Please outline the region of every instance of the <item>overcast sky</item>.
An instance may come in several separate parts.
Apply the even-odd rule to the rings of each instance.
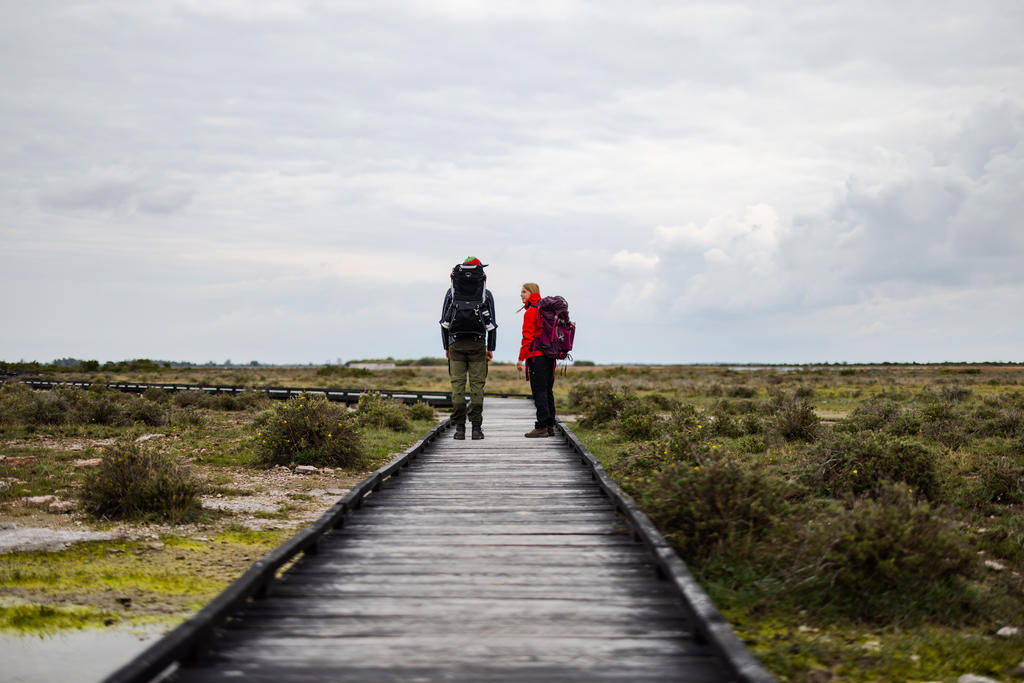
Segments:
[[[1017,0],[644,2],[449,0],[400,1],[212,0],[0,0],[0,361],[76,358],[297,362],[442,355],[437,322],[451,267],[470,254],[485,261],[499,316],[497,360],[514,360],[520,339],[519,288],[527,280],[567,299],[578,326],[575,357],[602,362],[1024,361],[1024,4]]]

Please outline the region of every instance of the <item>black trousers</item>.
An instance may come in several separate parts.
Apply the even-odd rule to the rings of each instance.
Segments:
[[[555,422],[555,406],[553,393],[556,359],[538,356],[527,359],[527,365],[532,394],[535,403],[537,418],[534,428],[539,428],[553,426]]]

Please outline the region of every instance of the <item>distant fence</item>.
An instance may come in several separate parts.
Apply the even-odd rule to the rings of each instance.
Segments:
[[[87,389],[97,384],[123,392],[140,394],[151,388],[169,392],[198,391],[213,395],[222,394],[232,395],[247,392],[263,393],[270,398],[284,400],[296,395],[309,394],[323,396],[331,401],[352,404],[359,402],[360,396],[368,392],[378,393],[382,396],[410,404],[421,402],[436,407],[449,407],[453,405],[451,392],[440,392],[380,389],[340,389],[275,387],[260,388],[212,385],[190,385],[174,383],[133,383],[129,382],[109,383],[96,383],[81,381],[57,381],[38,379],[19,379],[18,382],[39,390],[50,390],[60,386],[72,386]],[[486,396],[506,398],[532,398],[527,394],[488,392]],[[0,384],[10,380],[12,375],[6,377],[0,376]]]

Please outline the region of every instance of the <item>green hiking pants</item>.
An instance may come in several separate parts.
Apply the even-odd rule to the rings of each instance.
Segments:
[[[468,379],[470,398],[470,405],[468,413],[470,423],[478,426],[482,424],[483,401],[484,386],[488,372],[487,349],[484,343],[471,340],[456,340],[448,346],[449,362],[449,372],[451,381],[453,401],[452,423],[457,424],[466,424],[467,411],[464,398]]]

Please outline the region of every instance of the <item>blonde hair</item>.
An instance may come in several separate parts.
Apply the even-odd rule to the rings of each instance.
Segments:
[[[527,290],[529,293],[539,294],[539,285],[535,283],[529,282],[522,284],[522,288]],[[525,309],[526,307],[525,305],[516,311],[517,313]]]

